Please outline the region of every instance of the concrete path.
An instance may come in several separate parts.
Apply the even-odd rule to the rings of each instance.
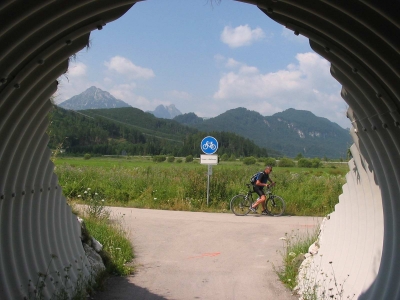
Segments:
[[[105,291],[96,293],[93,299],[144,299],[153,300],[170,299],[176,300],[199,299],[211,300],[230,299],[268,299],[279,300],[298,299],[279,282],[272,266],[280,267],[282,260],[279,253],[283,248],[283,242],[279,238],[287,234],[297,234],[301,232],[312,232],[321,219],[309,217],[275,217],[252,215],[241,217],[229,214],[185,212],[124,208],[112,208],[113,214],[119,216],[130,231],[130,237],[134,246],[136,257],[134,262],[137,267],[136,274],[125,278],[112,278],[107,281]]]

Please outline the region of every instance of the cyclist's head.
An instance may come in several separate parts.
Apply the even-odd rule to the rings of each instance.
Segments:
[[[268,174],[271,172],[272,172],[272,166],[271,165],[267,165],[265,168],[265,171],[264,172]]]

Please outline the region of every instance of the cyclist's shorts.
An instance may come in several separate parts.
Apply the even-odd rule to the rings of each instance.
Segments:
[[[259,196],[265,195],[263,188],[264,187],[260,187],[256,185],[253,185],[253,189],[255,193],[256,192]]]

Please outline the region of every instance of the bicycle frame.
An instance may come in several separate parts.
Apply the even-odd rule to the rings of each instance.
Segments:
[[[251,210],[250,209],[251,204],[254,203],[252,194],[255,193],[253,189],[253,185],[249,184],[246,184],[248,190],[246,194],[240,194],[233,197],[230,202],[231,209],[234,214],[239,216],[243,216],[248,214]],[[283,199],[279,196],[275,195],[272,190],[273,187],[267,187],[265,194],[266,198],[265,202],[265,206],[267,214],[274,216],[280,216],[284,213],[285,209],[285,203]]]

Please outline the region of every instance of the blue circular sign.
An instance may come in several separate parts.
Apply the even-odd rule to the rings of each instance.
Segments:
[[[217,151],[218,147],[218,143],[216,139],[215,138],[211,136],[206,136],[201,142],[201,150],[206,154],[213,154]]]

